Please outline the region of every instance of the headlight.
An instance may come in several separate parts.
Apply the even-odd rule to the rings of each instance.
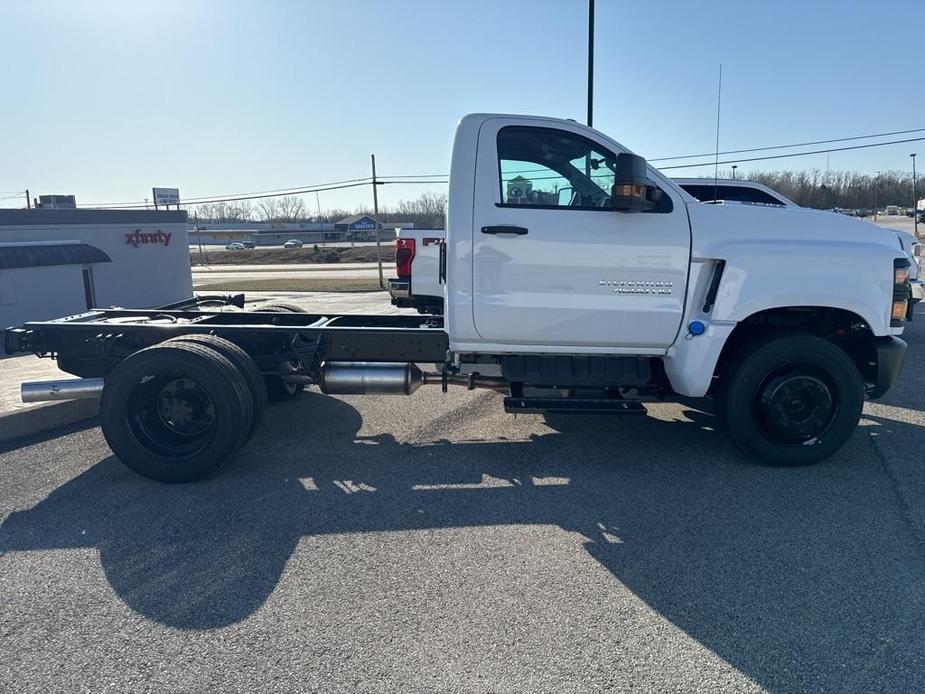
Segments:
[[[905,323],[911,295],[911,288],[909,282],[909,269],[910,263],[908,259],[902,258],[898,258],[894,260],[894,275],[893,298],[890,323],[891,327],[902,327]]]

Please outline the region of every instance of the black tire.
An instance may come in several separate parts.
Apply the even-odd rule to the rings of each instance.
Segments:
[[[835,453],[848,441],[860,419],[864,396],[863,381],[854,363],[844,351],[824,339],[804,334],[763,337],[743,345],[722,371],[716,395],[716,413],[719,421],[739,448],[748,455],[766,464],[778,466],[806,466],[822,461]]]
[[[106,379],[100,409],[102,431],[112,451],[124,464],[137,473],[154,480],[171,483],[192,481],[213,473],[226,464],[240,448],[247,436],[253,419],[253,399],[244,377],[232,362],[214,350],[202,345],[179,341],[169,341],[134,353],[119,364]]]
[[[252,358],[241,347],[230,341],[215,335],[199,334],[181,336],[167,341],[161,344],[172,344],[176,342],[184,342],[203,345],[212,349],[230,361],[244,377],[253,399],[254,412],[252,424],[245,441],[246,444],[253,436],[263,419],[268,401],[268,395],[264,378]]]
[[[268,400],[276,402],[289,400],[304,391],[305,384],[288,382],[277,376],[264,376]],[[296,305],[285,303],[271,303],[256,307],[254,311],[277,313],[307,313],[306,310]]]

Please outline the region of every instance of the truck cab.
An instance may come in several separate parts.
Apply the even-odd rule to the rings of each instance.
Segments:
[[[691,397],[718,395],[719,407],[746,408],[807,449],[819,446],[834,408],[859,413],[862,394],[879,395],[896,374],[905,346],[900,339],[909,295],[907,256],[890,235],[864,221],[804,208],[750,205],[704,205],[614,139],[573,121],[526,116],[478,114],[465,117],[458,126],[453,152],[447,235],[446,325],[451,353],[498,357],[508,380],[520,379],[525,363],[539,369],[527,382],[554,390],[586,383],[575,375],[592,367],[611,371],[620,388],[659,384],[667,393]],[[846,402],[833,374],[823,375],[818,358],[802,363],[793,355],[818,349],[846,358],[860,378]],[[769,360],[762,378],[746,387],[748,397],[726,386],[756,351]],[[799,457],[796,450],[764,455],[782,461]],[[817,431],[807,424],[819,416],[828,423]],[[783,406],[800,412],[789,424]]]

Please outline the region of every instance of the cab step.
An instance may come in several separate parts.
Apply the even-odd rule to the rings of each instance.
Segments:
[[[641,402],[612,398],[557,398],[505,397],[504,402],[504,410],[509,413],[543,413],[547,412],[585,414],[622,414],[645,415],[647,411]]]

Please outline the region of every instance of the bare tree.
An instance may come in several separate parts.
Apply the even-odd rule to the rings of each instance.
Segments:
[[[293,222],[305,220],[306,215],[304,202],[301,197],[291,196],[286,196],[276,199],[277,205],[277,221]]]
[[[762,183],[790,198],[802,206],[824,209],[840,208],[845,209],[871,210],[878,205],[881,209],[890,203],[903,207],[912,207],[912,178],[909,173],[900,171],[887,171],[872,175],[846,171],[823,171],[815,170],[810,172],[798,171],[751,172],[744,177]],[[916,190],[924,191],[922,178],[916,184]]]
[[[243,200],[234,202],[234,215],[235,221],[240,221],[242,222],[251,221],[253,214],[253,208],[252,203],[248,200]]]
[[[279,206],[277,198],[266,198],[259,201],[256,206],[256,214],[261,221],[268,222],[275,221],[279,215]]]

